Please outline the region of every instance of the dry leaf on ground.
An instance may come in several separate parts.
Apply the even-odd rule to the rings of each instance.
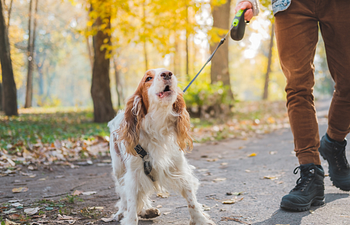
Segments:
[[[37,207],[35,208],[30,208],[24,209],[24,213],[29,214],[27,215],[32,215],[36,214],[39,210],[41,208]]]
[[[82,195],[92,195],[98,193],[95,191],[91,191],[87,192],[82,192]]]
[[[21,187],[17,188],[13,188],[12,191],[14,193],[19,193],[28,191],[28,188],[26,187]]]
[[[223,204],[233,204],[242,200],[243,200],[243,196],[242,198],[239,198],[235,197],[235,198],[227,200],[222,201]]]
[[[167,192],[165,193],[158,193],[157,196],[163,198],[168,198],[170,195],[171,194]]]
[[[217,182],[226,181],[226,178],[217,178],[212,180],[214,181],[212,182]]]

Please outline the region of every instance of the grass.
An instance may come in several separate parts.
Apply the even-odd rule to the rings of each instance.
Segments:
[[[49,109],[41,109],[39,112],[37,109],[32,111],[28,111],[24,113],[20,113],[20,116],[16,117],[8,117],[0,114],[0,148],[7,149],[8,144],[15,145],[18,143],[22,143],[26,145],[30,143],[37,143],[39,139],[43,143],[53,143],[56,139],[61,140],[72,138],[88,139],[94,136],[109,136],[109,132],[107,127],[107,123],[92,123],[93,117],[92,111],[87,110],[81,111],[70,111],[60,112],[60,111],[52,113]]]

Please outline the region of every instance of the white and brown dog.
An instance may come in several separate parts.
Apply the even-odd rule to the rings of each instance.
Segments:
[[[116,206],[120,209],[114,216],[115,220],[120,221],[122,225],[138,225],[138,214],[143,218],[151,218],[160,215],[159,210],[151,207],[150,195],[156,191],[161,192],[172,190],[180,194],[187,200],[189,212],[191,218],[189,224],[194,225],[216,224],[203,212],[202,205],[197,202],[196,193],[199,183],[193,174],[193,166],[189,165],[184,155],[185,150],[192,149],[192,139],[189,134],[190,126],[190,120],[181,91],[177,86],[177,79],[171,72],[164,69],[154,69],[146,72],[136,91],[127,102],[125,110],[120,112],[108,125],[110,129],[110,152],[112,160],[113,173],[115,180],[116,192],[121,197]]]

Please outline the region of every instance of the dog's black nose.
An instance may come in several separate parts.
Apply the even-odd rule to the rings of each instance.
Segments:
[[[172,74],[173,76],[172,72],[168,71],[165,71],[161,73],[161,77],[165,80],[167,80],[171,79]]]

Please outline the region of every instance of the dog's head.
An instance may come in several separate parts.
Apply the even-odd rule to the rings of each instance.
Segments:
[[[191,149],[192,147],[192,139],[189,134],[190,124],[190,118],[187,111],[182,91],[177,86],[177,80],[173,73],[165,69],[152,69],[147,71],[141,80],[135,92],[128,100],[126,105],[124,121],[118,132],[119,134],[119,140],[123,140],[128,153],[133,155],[137,154],[134,147],[138,144],[142,120],[145,118],[146,114],[153,110],[159,110],[159,108],[163,108],[165,113],[170,110],[172,112],[171,115],[176,116],[176,122],[174,123],[176,135],[176,140],[181,150],[186,150],[187,146]]]

